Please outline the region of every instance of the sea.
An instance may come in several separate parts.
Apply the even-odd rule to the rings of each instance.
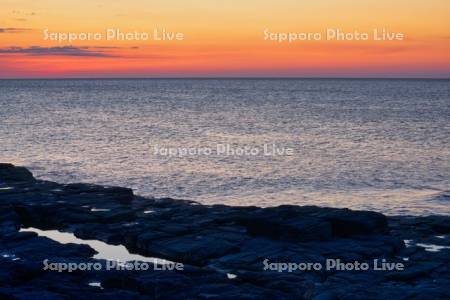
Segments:
[[[159,198],[164,197],[193,200],[206,205],[219,204],[247,206],[314,205],[378,211],[390,215],[450,214],[450,80],[388,79],[268,79],[146,79],[0,80],[0,161],[28,167],[37,178],[65,183],[80,182],[131,187],[137,195]]]

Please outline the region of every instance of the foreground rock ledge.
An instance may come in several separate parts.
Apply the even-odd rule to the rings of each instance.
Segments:
[[[148,199],[136,196],[127,188],[98,186],[89,184],[61,184],[35,179],[28,169],[0,163],[0,299],[108,299],[112,298],[131,299],[450,299],[449,245],[450,218],[446,216],[412,217],[387,217],[375,212],[305,206],[282,206],[270,208],[246,207],[231,207],[223,205],[204,206],[194,202],[169,199]],[[185,263],[184,271],[82,271],[67,273],[43,270],[43,260],[47,259],[57,262],[94,262],[94,251],[86,245],[61,244],[33,233],[19,231],[22,226],[70,232],[83,239],[94,239],[117,245],[124,245],[133,253]],[[341,271],[333,270],[282,272],[264,269],[264,259],[271,262],[324,263],[326,259],[339,259],[343,262],[367,262],[373,265],[373,259],[384,259],[392,263],[399,262],[405,265],[405,271]],[[426,251],[427,244],[436,244],[445,247],[435,252]],[[88,285],[93,282],[101,283],[101,287]]]

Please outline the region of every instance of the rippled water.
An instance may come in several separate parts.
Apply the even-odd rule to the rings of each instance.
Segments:
[[[269,206],[283,204],[310,204],[378,210],[390,214],[450,214],[450,80],[331,80],[66,80],[0,81],[0,160],[28,166],[38,177],[62,182],[90,182],[131,187],[139,194],[158,197],[164,196],[197,200],[203,203],[218,203]],[[232,147],[251,147],[261,149],[266,144],[293,150],[293,156],[200,155],[170,157],[155,153],[155,148],[203,148],[216,149],[217,144],[228,144]]]

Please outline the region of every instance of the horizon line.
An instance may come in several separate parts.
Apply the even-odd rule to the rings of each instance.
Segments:
[[[307,77],[301,76],[297,77],[287,76],[180,76],[178,77],[22,77],[0,78],[0,80],[221,80],[259,80],[263,79],[270,80],[309,80],[330,79],[334,80],[338,79],[357,80],[450,80],[450,77],[350,77],[352,76],[344,77],[334,77],[330,76],[318,77]]]

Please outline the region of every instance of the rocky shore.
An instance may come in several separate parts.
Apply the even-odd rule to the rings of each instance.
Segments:
[[[306,206],[283,206],[267,208],[249,207],[233,207],[222,205],[205,206],[194,202],[170,199],[150,199],[137,196],[130,189],[118,187],[106,187],[89,184],[61,184],[35,179],[28,169],[0,163],[0,299],[276,299],[450,299],[450,216],[405,217],[388,217],[376,212]],[[184,264],[183,270],[97,270],[66,272],[44,269],[43,261],[60,262],[96,262],[94,250],[87,245],[65,244],[20,229],[28,227],[74,233],[76,237],[85,240],[97,240],[113,245],[123,245],[131,252],[142,256],[160,258]],[[326,269],[326,263],[330,259],[354,266],[356,262],[369,264],[369,270],[352,270]],[[298,270],[307,263],[315,264],[311,270]],[[385,269],[373,269],[374,260]],[[389,268],[404,265],[403,270]]]

